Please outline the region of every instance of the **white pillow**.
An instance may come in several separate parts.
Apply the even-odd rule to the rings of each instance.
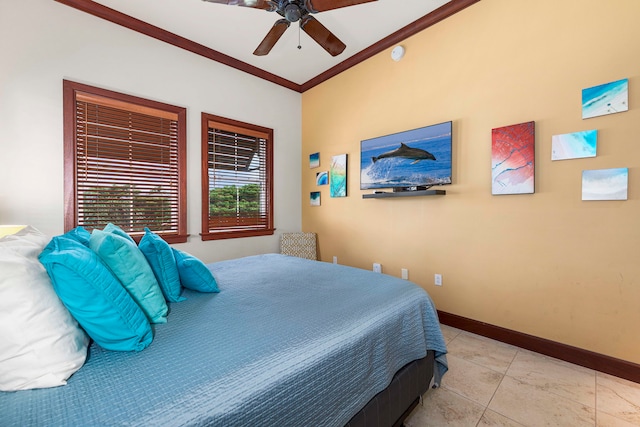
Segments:
[[[48,241],[45,235],[32,227],[28,226],[16,233],[0,238],[0,390],[11,391],[60,386],[66,384],[66,380],[84,364],[87,355],[88,337],[61,302],[54,290],[48,274],[37,258]]]

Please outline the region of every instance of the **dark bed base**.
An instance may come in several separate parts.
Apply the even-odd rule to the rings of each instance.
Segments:
[[[406,418],[419,402],[420,396],[428,390],[433,375],[434,361],[434,351],[428,351],[427,355],[423,358],[409,363],[403,367],[396,373],[388,387],[375,396],[347,423],[345,427],[394,427],[401,426]]]

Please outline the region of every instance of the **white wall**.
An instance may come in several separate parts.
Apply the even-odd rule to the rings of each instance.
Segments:
[[[187,108],[188,189],[187,193],[189,242],[177,246],[208,262],[240,256],[277,251],[279,232],[301,230],[300,168],[301,148],[301,95],[268,82],[50,0],[0,1],[0,223],[30,224],[51,236],[63,233],[63,134],[62,81],[67,79]],[[274,186],[276,236],[202,242],[198,234],[201,230],[200,169],[200,115],[202,111],[274,129]]]

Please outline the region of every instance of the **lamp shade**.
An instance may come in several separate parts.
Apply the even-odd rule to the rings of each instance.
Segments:
[[[13,234],[21,230],[27,226],[25,225],[0,225],[0,238],[9,235]]]

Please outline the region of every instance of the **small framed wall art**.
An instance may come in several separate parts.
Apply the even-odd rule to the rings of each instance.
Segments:
[[[597,142],[597,130],[590,130],[586,131],[565,134],[552,136],[552,160],[561,160],[594,157],[596,156]]]
[[[585,119],[605,115],[628,111],[628,78],[588,88],[582,90],[582,118]]]
[[[582,201],[607,200],[627,200],[628,196],[628,168],[611,168],[613,169],[590,170],[584,170],[582,174]]]
[[[310,206],[320,206],[321,204],[321,192],[317,191],[319,192],[310,192]]]
[[[310,154],[309,159],[309,164],[310,168],[316,168],[320,166],[320,153],[318,152],[316,153]]]
[[[324,171],[316,173],[316,185],[320,186],[323,185],[327,185],[329,182],[329,172],[327,171]]]

